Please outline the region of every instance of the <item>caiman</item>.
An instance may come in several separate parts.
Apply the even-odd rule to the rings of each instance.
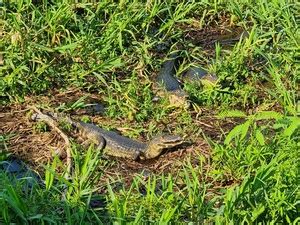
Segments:
[[[121,135],[115,132],[106,130],[99,127],[95,125],[90,123],[80,122],[75,121],[68,117],[63,117],[64,120],[69,123],[73,126],[79,130],[80,136],[87,139],[91,143],[95,144],[97,148],[103,150],[105,154],[112,156],[133,159],[133,160],[142,159],[149,159],[158,157],[163,151],[163,150],[175,147],[183,143],[183,139],[177,135],[169,135],[165,134],[157,136],[151,140],[147,143],[137,141]],[[43,119],[42,116],[37,115],[32,118],[39,119]],[[56,119],[60,118],[55,113],[51,115]]]

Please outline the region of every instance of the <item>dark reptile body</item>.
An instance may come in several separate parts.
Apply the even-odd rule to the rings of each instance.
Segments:
[[[181,90],[181,86],[180,82],[176,79],[175,74],[176,76],[176,69],[178,65],[179,58],[178,58],[177,54],[171,54],[169,59],[163,63],[162,67],[159,72],[157,79],[157,82],[164,86],[165,90],[170,92],[179,91]]]
[[[91,140],[100,147],[98,148],[104,149],[104,153],[108,155],[120,157],[136,159],[138,157],[146,151],[148,146],[146,143],[136,141],[126,137],[120,135],[114,132],[105,130],[95,125],[87,123],[81,122],[71,122],[76,127],[82,132],[84,136]]]

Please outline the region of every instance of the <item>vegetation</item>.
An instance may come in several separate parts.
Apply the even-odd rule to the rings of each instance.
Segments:
[[[299,100],[299,54],[300,32],[297,14],[298,2],[286,0],[254,1],[247,0],[231,1],[148,1],[144,3],[137,1],[129,1],[72,4],[65,1],[4,1],[0,7],[2,15],[0,49],[3,60],[0,70],[0,104],[7,107],[16,104],[26,104],[25,96],[44,96],[54,89],[64,92],[70,87],[101,95],[107,107],[105,113],[106,122],[103,126],[116,129],[118,121],[131,128],[123,132],[130,137],[150,137],[162,131],[161,124],[170,124],[173,132],[185,136],[192,142],[204,137],[212,148],[209,157],[205,157],[194,146],[194,154],[184,160],[178,170],[172,173],[153,173],[146,177],[142,173],[133,177],[130,185],[125,185],[122,177],[114,176],[99,184],[99,180],[113,163],[91,147],[86,150],[74,143],[72,149],[73,173],[69,179],[65,179],[66,165],[56,157],[45,167],[41,180],[30,181],[30,176],[18,180],[0,169],[0,224],[35,224],[102,224],[113,223],[120,224],[133,223],[137,224],[155,222],[162,224],[181,222],[228,224],[298,224],[300,220],[300,164],[299,141],[300,137]],[[177,72],[178,79],[191,64],[200,65],[219,78],[217,83],[200,83],[187,82],[183,85],[193,105],[188,109],[168,107],[168,100],[164,98],[155,103],[155,77],[164,59],[175,50],[184,58]],[[223,121],[233,121],[230,131],[226,130],[215,135],[207,135],[195,121],[195,114]],[[10,149],[9,141],[16,133],[0,133],[0,160],[4,162]],[[69,112],[87,107],[86,96],[75,102],[55,106],[57,111]],[[231,45],[224,44],[226,30],[229,31],[229,39],[239,38]],[[36,132],[48,132],[46,124],[36,124]],[[241,29],[246,36],[240,38]]]

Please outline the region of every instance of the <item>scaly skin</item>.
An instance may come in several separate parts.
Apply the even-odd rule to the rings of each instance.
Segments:
[[[176,72],[176,68],[178,63],[178,57],[176,53],[172,53],[174,54],[171,54],[169,59],[164,62],[157,77],[157,82],[165,89],[165,93],[160,91],[157,93],[161,96],[165,95],[169,98],[170,106],[188,108],[189,104],[187,100],[188,96],[182,88],[180,83],[175,76]]]
[[[114,132],[105,130],[95,125],[87,123],[81,122],[75,122],[68,118],[68,122],[69,122],[74,126],[79,129],[83,137],[87,138],[94,143],[100,147],[98,148],[104,149],[104,153],[108,155],[125,158],[129,158],[135,160],[138,158],[145,159],[149,159],[154,158],[160,155],[164,149],[172,148],[179,145],[183,143],[182,137],[175,135],[161,135],[156,137],[147,143],[140,142],[120,135]]]

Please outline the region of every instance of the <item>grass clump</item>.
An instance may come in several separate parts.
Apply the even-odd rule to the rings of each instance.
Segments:
[[[101,175],[101,171],[96,171],[99,165],[105,166],[106,162],[99,160],[99,152],[95,152],[91,146],[86,154],[83,157],[75,148],[73,152],[74,171],[70,180],[64,178],[63,174],[57,174],[58,169],[65,171],[64,166],[61,161],[55,158],[51,165],[46,166],[45,176],[42,181],[37,177],[33,177],[31,172],[27,169],[13,173],[1,170],[0,173],[2,180],[0,191],[0,205],[2,206],[0,212],[0,223],[36,224],[45,223],[66,223],[74,221],[85,221],[89,224],[99,220],[98,216],[94,214],[92,209],[88,209],[91,202],[92,193],[96,190],[93,186],[96,179]],[[103,196],[100,200],[104,202]],[[22,174],[23,172],[28,174]]]

